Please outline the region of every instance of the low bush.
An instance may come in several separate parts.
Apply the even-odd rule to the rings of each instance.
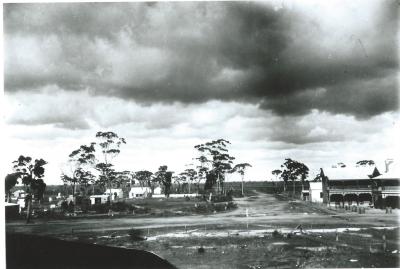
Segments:
[[[274,230],[272,234],[272,237],[275,238],[283,238],[283,236],[278,230]]]
[[[68,210],[68,202],[67,201],[63,201],[61,204],[61,208],[63,212],[67,212]]]
[[[223,211],[225,211],[227,208],[227,204],[223,203],[218,203],[220,204],[214,204],[214,210],[218,212]]]
[[[120,212],[126,211],[128,210],[130,211],[134,208],[129,204],[128,204],[125,202],[115,202],[117,203],[113,203],[111,207],[113,211]]]
[[[229,202],[228,203],[227,207],[228,211],[230,209],[236,209],[237,208],[237,204],[231,201]]]
[[[132,229],[129,230],[128,233],[131,239],[132,240],[136,241],[145,240],[145,236],[144,238],[142,230],[132,228]]]
[[[106,204],[97,204],[91,205],[91,210],[95,211],[96,213],[101,214],[108,213],[110,207],[109,203],[104,203]]]
[[[37,218],[50,219],[62,219],[66,216],[64,216],[64,212],[60,209],[51,209],[46,211],[42,210],[37,211],[36,210]]]
[[[213,204],[214,210],[218,212],[223,211],[229,210],[237,208],[237,206],[234,202],[230,201],[231,202],[219,203]]]
[[[207,204],[201,203],[202,204],[198,204],[195,208],[195,211],[196,213],[205,214],[213,211],[213,206],[211,204]]]

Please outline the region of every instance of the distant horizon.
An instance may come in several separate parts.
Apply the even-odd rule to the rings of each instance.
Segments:
[[[341,169],[348,168],[344,170],[348,170],[350,168],[355,168],[355,169],[359,168],[370,169],[371,173],[376,167],[381,174],[385,174],[384,167],[384,162],[380,165],[376,163],[372,165],[361,166],[354,163],[354,166],[346,165],[346,167],[334,167],[335,164],[318,168],[311,170],[305,180],[308,181],[313,181],[315,177],[320,171],[321,168],[326,170],[328,168],[334,168]],[[262,181],[271,182],[278,182],[284,180],[280,178],[274,178],[275,176],[271,174],[269,178],[259,179],[253,179],[245,176],[244,181],[247,182],[264,182]],[[242,181],[239,175],[232,174],[228,173],[225,182],[235,182],[240,183]],[[45,183],[46,181],[47,186],[53,186],[70,185],[70,183],[67,184],[60,181],[59,184],[47,184],[46,177],[44,177]],[[394,160],[392,167],[396,166],[397,167],[400,165]],[[15,186],[21,187],[23,186],[21,182]],[[204,185],[204,180],[199,183]],[[278,167],[274,169],[282,169],[284,168]],[[388,158],[385,160],[392,159],[393,158]],[[149,172],[155,172],[154,170]],[[133,179],[136,181],[137,183],[137,179]],[[232,181],[232,176],[234,178]],[[295,181],[300,181],[299,179]],[[269,172],[272,172],[273,168],[272,170]],[[390,167],[389,170],[390,172]],[[132,171],[135,172],[137,171]],[[400,173],[399,176],[400,178]]]

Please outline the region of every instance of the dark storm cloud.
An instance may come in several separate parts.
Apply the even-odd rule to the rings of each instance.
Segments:
[[[65,90],[89,89],[93,95],[110,95],[142,102],[170,102],[197,103],[215,99],[219,100],[258,103],[261,108],[268,109],[280,115],[299,115],[309,113],[311,109],[367,117],[398,109],[396,72],[398,64],[396,36],[397,32],[397,5],[395,1],[381,2],[370,21],[353,21],[343,29],[339,20],[336,28],[328,27],[317,17],[296,9],[283,8],[277,9],[264,3],[211,2],[205,3],[159,3],[151,5],[141,3],[119,4],[6,4],[5,9],[5,89],[9,92],[54,84]],[[26,38],[32,42],[32,52],[21,46]]]
[[[305,90],[287,96],[283,96],[276,98],[270,98],[261,102],[261,107],[267,109],[271,109],[280,115],[289,115],[306,114],[312,109],[316,109],[328,111],[337,114],[343,114],[354,115],[358,118],[366,118],[389,111],[398,109],[398,83],[395,72],[386,77],[367,80],[352,80],[348,82],[344,82],[324,88],[320,88]]]

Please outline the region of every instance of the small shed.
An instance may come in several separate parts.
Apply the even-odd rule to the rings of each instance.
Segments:
[[[313,202],[322,203],[323,201],[323,193],[322,182],[309,182],[309,193],[310,201]]]
[[[148,197],[148,196],[151,192],[151,188],[149,187],[142,187],[138,186],[136,187],[132,187],[129,193],[129,198],[141,198]]]
[[[108,193],[107,195],[105,194],[101,194],[103,195],[94,195],[90,196],[91,205],[100,204],[104,204],[108,202],[109,201],[109,197]]]

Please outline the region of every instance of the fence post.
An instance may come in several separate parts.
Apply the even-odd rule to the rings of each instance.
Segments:
[[[384,231],[382,232],[384,232],[382,236],[383,242],[383,250],[386,251],[386,245],[387,247],[386,238],[386,231],[384,228]]]

